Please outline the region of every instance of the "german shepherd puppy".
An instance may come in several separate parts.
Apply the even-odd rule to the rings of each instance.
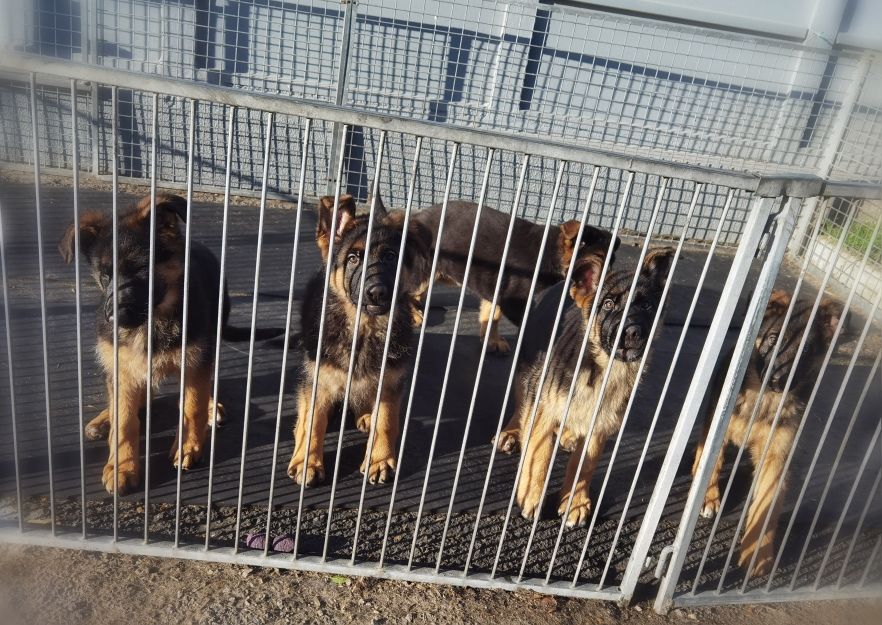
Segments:
[[[408,231],[397,302],[391,301],[403,230],[403,212],[387,213],[378,201],[367,257],[368,214],[356,215],[356,204],[351,195],[340,197],[336,231],[332,232],[334,197],[326,196],[319,200],[316,243],[326,264],[332,235],[334,240],[320,367],[308,457],[306,453],[310,406],[317,353],[325,273],[323,268],[307,285],[301,313],[302,326],[303,372],[298,392],[298,418],[294,431],[295,447],[286,473],[296,482],[310,486],[324,479],[323,442],[331,412],[343,399],[349,364],[361,277],[364,273],[362,310],[348,406],[355,412],[357,428],[364,432],[370,432],[372,416],[376,412],[376,428],[372,453],[362,463],[361,472],[367,472],[370,483],[385,483],[396,470],[399,404],[411,355],[410,342],[412,334],[412,295],[418,286],[426,281],[429,270],[428,233],[418,224],[411,222]],[[379,405],[375,404],[390,312],[396,306]]]
[[[163,380],[180,373],[184,292],[183,288],[185,241],[177,222],[186,218],[187,201],[176,195],[159,194],[153,207],[149,196],[143,198],[118,218],[118,283],[116,291],[119,335],[118,419],[114,418],[114,336],[113,232],[111,215],[93,211],[83,213],[78,224],[69,224],[57,248],[67,264],[75,260],[75,229],[79,230],[80,250],[104,299],[96,311],[97,355],[105,374],[109,406],[86,426],[86,436],[91,440],[109,437],[111,448],[102,478],[105,489],[112,494],[114,483],[114,463],[118,460],[118,493],[124,494],[136,488],[140,482],[139,413],[146,403],[150,225],[151,212],[155,211],[155,233],[152,380],[157,389]],[[208,248],[191,240],[187,341],[182,457],[178,457],[177,441],[170,452],[175,465],[187,469],[195,465],[202,455],[210,416],[214,413],[211,394],[211,381],[214,363],[220,269],[218,261]],[[249,337],[249,329],[228,327],[229,300],[224,285],[222,337],[228,340],[243,340]],[[281,330],[258,330],[255,337],[262,339],[277,335]],[[113,448],[116,420],[119,425],[118,446]],[[223,419],[223,407],[218,403],[218,421]]]
[[[484,205],[482,210],[467,288],[480,297],[480,334],[482,341],[489,327],[491,333],[488,346],[490,352],[508,353],[508,342],[498,334],[498,321],[502,315],[518,326],[523,318],[539,252],[544,236],[544,227],[516,216],[496,310],[490,311],[511,216]],[[564,277],[573,258],[581,258],[609,248],[610,232],[586,225],[578,251],[574,249],[580,224],[579,220],[570,220],[549,231],[538,277],[536,293],[540,293]],[[449,201],[447,209],[436,277],[448,283],[462,284],[477,211],[477,204],[465,201]],[[413,219],[431,232],[433,244],[437,237],[443,205],[436,204],[415,214]],[[621,243],[617,237],[615,248]]]
[[[821,362],[842,315],[842,304],[828,300],[822,301],[812,325],[808,327],[813,301],[797,300],[787,328],[782,332],[783,322],[791,302],[791,295],[783,290],[775,290],[770,297],[752,355],[725,434],[724,444],[740,445],[744,440],[764,376],[770,366],[772,371],[755,420],[746,442],[754,467],[759,474],[757,487],[749,505],[738,565],[745,568],[759,549],[751,575],[761,576],[769,573],[774,559],[774,540],[781,509],[782,495],[778,496],[774,509],[771,508],[776,485],[779,481]],[[705,496],[701,516],[711,518],[719,511],[721,503],[718,483],[723,463],[723,449],[717,458]],[[726,371],[722,367],[716,376],[702,434],[696,449],[692,472],[695,476]],[[784,387],[799,353],[799,345],[806,331],[808,335],[790,388],[785,395]],[[762,466],[757,467],[770,435],[772,437],[767,454]],[[772,432],[772,423],[779,406],[782,410],[777,426]],[[781,346],[775,361],[771,362],[772,351],[779,342]],[[770,518],[765,533],[760,535],[767,514]]]
[[[660,248],[648,252],[640,269],[634,296],[623,321],[624,307],[633,279],[632,271],[619,271],[608,274],[599,296],[600,300],[592,327],[587,326],[605,255],[597,252],[577,259],[570,294],[576,306],[567,310],[550,362],[544,386],[538,388],[545,356],[543,351],[519,370],[520,387],[512,420],[501,434],[498,444],[503,451],[512,451],[527,428],[537,391],[540,395],[532,433],[523,445],[524,463],[517,489],[517,500],[524,518],[531,519],[540,511],[542,490],[553,450],[556,430],[560,427],[584,334],[589,332],[587,349],[579,371],[563,441],[564,448],[572,451],[560,495],[558,513],[563,515],[571,492],[576,491],[566,523],[567,527],[582,526],[588,521],[591,508],[589,485],[607,439],[618,431],[628,399],[636,382],[640,360],[651,337],[650,332],[673,259],[674,249]],[[576,470],[591,427],[591,418],[597,401],[603,402],[588,444],[586,459],[578,476]],[[597,396],[604,370],[613,366],[603,400]],[[625,324],[619,345],[612,355],[614,339],[621,323]]]

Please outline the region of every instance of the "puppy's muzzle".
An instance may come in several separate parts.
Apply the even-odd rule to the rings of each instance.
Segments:
[[[365,309],[368,314],[374,316],[384,315],[389,312],[391,305],[391,290],[384,284],[380,283],[376,283],[366,287],[365,292],[365,298],[366,302]]]
[[[642,357],[646,344],[645,332],[641,324],[635,323],[631,323],[624,328],[618,349],[616,351],[616,358],[626,362],[632,362]]]
[[[133,328],[142,324],[146,319],[146,303],[142,301],[138,288],[133,283],[125,283],[117,291],[117,310],[119,326],[125,328]],[[107,294],[104,305],[104,311],[105,319],[112,324],[114,320],[114,292],[111,288]]]

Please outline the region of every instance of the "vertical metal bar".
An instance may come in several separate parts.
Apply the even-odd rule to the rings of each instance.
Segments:
[[[855,493],[870,459],[876,447],[882,427],[882,422],[878,422],[875,429],[871,442],[868,446],[857,473],[832,535],[818,570],[813,586],[813,590],[817,591],[819,586],[834,546],[841,530],[848,511],[854,498]],[[873,491],[879,480],[877,476]],[[807,542],[813,532],[809,531]],[[823,503],[818,506],[818,511],[822,507]]]
[[[85,475],[85,450],[84,431],[85,425],[83,405],[83,388],[81,294],[80,270],[79,266],[80,246],[79,211],[79,171],[77,89],[76,79],[70,79],[71,95],[72,170],[73,216],[74,240],[74,255],[73,259],[75,280],[74,290],[75,296],[76,350],[78,425],[80,472],[82,538],[87,538],[87,521]]]
[[[882,546],[882,536],[877,538],[876,543],[868,559],[865,567],[857,587],[861,588],[865,586],[869,574],[874,563],[875,563],[880,550],[880,546]]]
[[[457,339],[463,305],[476,243],[489,182],[490,172],[495,154],[495,150],[491,148],[487,152],[481,187],[462,280],[457,308],[453,326],[435,419],[417,513],[412,541],[412,546],[408,566],[412,566],[412,562],[419,533],[431,472],[443,408],[445,403],[447,387]],[[436,574],[440,563],[440,554],[436,566]],[[500,274],[504,270],[501,265]]]
[[[479,360],[465,425],[452,488],[436,562],[436,573],[439,571],[456,494],[458,487],[471,424],[483,371],[483,367],[493,327],[489,324],[484,334]],[[492,311],[496,309],[503,279],[512,236],[520,205],[522,192],[529,163],[529,154],[524,154],[513,201],[503,251],[499,263],[499,268],[490,307],[491,313],[490,323],[499,323],[493,321]],[[615,240],[614,233],[611,241]]]
[[[338,106],[343,106],[348,83],[349,67],[351,56],[351,48],[352,32],[355,21],[356,2],[349,0],[339,0],[343,6],[343,22],[340,35],[340,43],[338,55],[339,63],[337,72],[334,103]],[[348,127],[346,124],[334,123],[333,127],[326,192],[331,195],[341,182],[342,167],[338,169],[335,177],[332,163],[343,158]]]
[[[300,173],[292,255],[290,272],[283,353],[282,357],[274,441],[272,459],[264,548],[264,557],[268,554],[271,542],[270,537],[276,470],[276,464],[278,460],[278,452],[287,368],[287,360],[290,343],[291,323],[294,298],[294,287],[296,279],[296,268],[305,185],[306,167],[309,151],[309,144],[312,119],[306,119],[304,123]]]
[[[781,395],[785,397],[791,387],[800,361],[825,290],[845,240],[845,236],[851,225],[852,214],[849,218],[843,231],[835,252],[835,257],[830,264],[820,287],[804,331],[801,337],[796,356]],[[725,504],[730,490],[729,485],[733,482],[736,469],[746,446],[750,432],[758,416],[765,391],[773,368],[769,367],[764,375],[748,426],[727,485],[727,489],[721,501],[721,510]],[[752,498],[759,481],[760,469],[764,464],[773,440],[773,435],[778,425],[784,406],[783,400],[776,409],[760,458],[756,461],[753,479],[745,501],[749,502]],[[742,510],[719,581],[718,592],[722,590],[729,567],[737,545],[737,539],[746,518],[750,505],[745,505]],[[842,325],[840,321],[816,380],[820,381],[823,377]],[[756,550],[747,568],[742,589],[745,589],[750,577],[750,573],[760,550]],[[790,315],[796,304],[795,295],[791,300],[782,328],[786,329],[790,321]],[[776,501],[783,485],[783,480],[779,480],[773,501]],[[805,415],[810,412],[813,397],[807,404],[801,423],[805,422]],[[773,363],[777,357],[780,344],[776,343],[771,359]],[[798,439],[798,434],[794,439],[790,452],[794,452]],[[767,525],[771,515],[767,514],[764,525]],[[785,467],[781,475],[785,474],[789,463],[785,463]]]
[[[547,572],[546,584],[550,579],[576,491],[576,483],[583,467],[615,361],[615,355],[626,325],[623,321],[618,326],[610,352],[611,357],[604,371],[589,421],[589,425],[575,473],[575,477],[560,524]],[[561,437],[566,427],[576,387],[594,321],[590,314],[580,349],[552,452],[551,460],[545,474],[540,500],[544,502]],[[659,187],[653,209],[635,268],[634,274],[623,309],[622,318],[626,319],[636,291],[642,268],[669,182],[669,178],[663,178]],[[671,266],[649,334],[650,340],[654,337],[664,304],[692,216],[696,197],[693,193],[693,201]],[[539,519],[538,512],[534,518],[518,577],[521,581],[527,564]],[[640,380],[651,345],[646,345],[635,379]],[[538,410],[542,385],[539,385],[533,411]],[[595,296],[590,311],[596,315],[599,299]],[[634,384],[629,399],[629,405],[633,400],[638,384]],[[615,240],[610,242],[610,257]],[[597,294],[603,286],[599,283]],[[525,445],[530,444],[526,438]]]
[[[44,384],[45,413],[49,482],[50,531],[55,536],[55,509],[53,455],[51,424],[50,389],[46,302],[44,261],[43,253],[42,215],[41,196],[39,138],[39,129],[37,121],[36,74],[30,73],[30,101],[33,143],[33,159],[35,186],[35,209],[37,225],[37,243],[40,297],[42,357]]]
[[[390,348],[395,310],[395,306],[398,300],[400,274],[403,262],[409,222],[409,213],[405,212],[405,222],[402,226],[402,238],[399,248],[391,307],[387,324],[385,342],[379,377],[372,411],[365,456],[367,464],[366,470],[363,476],[357,513],[351,560],[352,565],[355,561],[366,488],[375,437],[377,414],[382,395],[382,390],[388,353]],[[374,186],[371,197],[371,216],[373,214],[378,193],[378,186],[381,169],[381,161],[378,156],[374,182]],[[363,271],[360,289],[360,299],[365,276]],[[381,147],[385,138],[385,130],[381,135]],[[338,445],[338,460],[342,449],[342,445]],[[329,506],[328,521],[330,522],[332,511]],[[341,419],[341,438],[343,430],[342,419]],[[370,236],[371,227],[369,222],[368,232]]]
[[[215,453],[216,449],[216,432],[218,428],[218,397],[220,361],[224,316],[223,306],[226,292],[226,267],[232,163],[233,146],[236,118],[238,111],[236,107],[232,106],[227,108],[228,120],[226,140],[224,194],[222,216],[221,250],[219,270],[217,309],[212,398],[212,413],[209,420],[211,425],[206,514],[205,540],[204,549],[208,551],[210,544]]]
[[[649,549],[700,408],[722,346],[751,266],[752,260],[773,207],[779,201],[774,198],[755,197],[738,249],[734,257],[697,364],[669,445],[621,584],[623,599],[628,600],[632,597]],[[668,573],[662,578],[655,606],[657,611],[664,611],[669,605],[697,518],[701,499],[712,468],[711,451],[720,448],[731,410],[753,349],[753,338],[758,331],[764,310],[793,228],[790,203],[786,203],[784,211],[778,216],[776,234],[770,253],[760,272],[739,336],[735,353],[728,370],[696,478],[692,483],[674,543]]]
[[[320,369],[329,290],[330,277],[333,258],[335,238],[334,234],[337,229],[344,153],[342,149],[337,156],[337,179],[334,191],[334,204],[331,223],[329,231],[329,242],[325,268],[322,303],[316,352],[316,358],[312,382],[310,405],[308,415],[297,415],[298,419],[307,418],[306,446],[304,452],[304,458],[308,458],[310,449],[310,441],[314,424],[315,409]],[[292,559],[296,560],[298,553],[306,477],[309,463],[305,462],[299,492],[297,518],[295,528],[295,542],[292,554]],[[348,127],[344,125],[343,129],[344,135]]]
[[[114,464],[113,485],[113,542],[118,540],[118,523],[119,495],[118,491],[119,463],[118,453],[119,445],[119,327],[118,317],[118,219],[119,215],[118,198],[118,90],[116,86],[111,86],[111,108],[112,112],[111,129],[111,156],[110,160],[112,180],[112,247],[113,321],[112,325],[113,337],[112,392],[111,404],[113,409],[112,439]]]
[[[378,564],[378,568],[382,568],[385,556],[398,483],[404,448],[405,448],[409,422],[410,412],[407,410],[401,431],[401,438],[399,444],[399,449],[386,521]],[[400,270],[406,242],[406,235],[411,214],[420,160],[423,137],[416,137],[414,159],[406,203],[403,230],[404,234],[399,252],[399,263],[396,273],[396,289],[400,278]],[[416,359],[417,365],[419,362],[422,343],[422,333],[420,339],[420,345],[417,352]],[[414,384],[416,377],[416,370],[412,377],[412,385]],[[428,305],[424,311],[428,312]],[[436,246],[437,251],[441,246]]]
[[[151,158],[150,181],[150,225],[147,327],[145,406],[145,458],[144,481],[144,543],[149,542],[150,504],[150,478],[152,421],[153,371],[153,320],[155,277],[156,208],[156,201],[158,133],[158,111],[159,103],[158,94],[154,94],[151,115]]]
[[[522,453],[519,461],[501,532],[493,565],[490,575],[491,579],[495,577],[514,503],[517,491],[517,486],[522,473],[525,457]],[[546,355],[538,384],[538,388],[542,389],[550,362],[550,355],[557,336],[558,329],[561,322],[563,309],[568,295],[567,289],[563,289],[559,301],[552,330],[551,331]],[[567,164],[564,160],[559,165],[549,208],[549,221],[556,207],[563,172]],[[584,230],[591,198],[591,193],[584,208],[574,249],[578,249]],[[523,440],[528,440],[531,434],[534,423],[535,407],[528,424]],[[563,284],[570,284],[575,263],[570,263]],[[599,168],[594,166],[592,177],[592,190],[596,185],[596,181],[599,174]],[[542,256],[541,250],[537,260],[537,272]],[[534,284],[538,276],[534,275]],[[526,326],[526,317],[522,325]],[[516,360],[513,360],[513,370],[515,365]],[[532,293],[528,303],[532,301]]]
[[[424,312],[411,379],[411,383],[405,415],[404,425],[409,423],[422,354],[422,349],[424,341],[436,276],[438,259],[440,255],[441,245],[452,183],[460,147],[459,143],[454,142],[451,147],[451,151],[443,198],[438,231],[435,241],[435,249],[423,308]],[[404,446],[401,443],[398,456],[399,463],[396,469],[396,479],[400,472]],[[408,567],[410,571],[415,542],[415,538],[411,548]],[[390,506],[389,517],[387,521],[387,531],[391,518],[392,510]],[[411,202],[413,194],[411,193]]]
[[[867,514],[878,492],[879,485],[882,480],[882,469],[877,474],[861,513],[852,536],[837,579],[836,588],[841,588],[850,560],[855,548],[858,539],[861,534]]]
[[[501,408],[495,434],[496,439],[500,435],[505,419],[508,402],[517,370],[516,365],[518,361],[525,328],[529,319],[530,307],[528,306],[518,332],[518,337],[512,359],[512,365],[503,398],[503,404]],[[492,473],[493,464],[497,453],[496,445],[491,445],[491,452],[475,522],[463,572],[463,577],[467,576],[477,538],[481,518]],[[552,219],[552,210],[549,210],[544,227],[543,243],[540,247],[527,301],[532,302],[544,252],[545,246]],[[617,215],[623,215],[629,198],[634,178],[634,172],[628,172],[628,175]],[[616,232],[621,219],[617,219],[615,228]],[[555,326],[552,336],[558,331]],[[615,241],[615,232],[611,241]],[[556,319],[560,319],[559,312]]]
[[[183,428],[186,393],[187,331],[189,312],[189,293],[192,210],[193,182],[193,168],[195,148],[195,133],[196,113],[198,101],[193,98],[189,112],[186,203],[187,207],[187,217],[185,227],[185,237],[182,320],[181,325],[181,352],[179,402],[179,416],[177,436],[177,464],[175,510],[175,521],[174,544],[175,549],[179,546],[180,532],[181,490],[183,459]]]
[[[760,395],[764,393],[773,368],[769,367],[762,379],[760,388],[761,392],[756,401],[748,423],[748,427],[738,448],[734,464],[737,468],[746,447],[750,431],[757,416],[762,397]],[[814,244],[809,253],[805,256],[801,270],[793,290],[793,296],[783,319],[781,335],[789,325],[791,316],[796,304],[797,296],[801,291],[802,285],[807,273],[814,248]],[[702,556],[698,566],[691,590],[691,595],[695,593],[710,551],[722,515],[718,514],[714,518]],[[725,487],[721,501],[721,509],[727,500],[734,481],[735,471],[733,470]],[[811,243],[816,244],[818,239],[822,220],[818,219],[812,235]],[[774,346],[771,355],[771,360],[776,359],[781,346],[780,342]],[[801,214],[798,210],[793,214]],[[797,201],[791,199],[790,202]]]
[[[700,275],[695,287],[694,294],[684,321],[665,381],[658,399],[653,417],[647,432],[645,440],[622,511],[598,584],[598,589],[602,588],[609,570],[637,485],[667,394],[699,299],[724,226],[727,222],[735,190],[730,189]],[[594,508],[592,523],[586,536],[573,579],[572,586],[577,583],[585,559],[595,523],[611,473],[608,469]],[[625,429],[623,424],[608,466],[611,467],[621,440],[621,432]],[[699,184],[695,191],[694,201],[703,189]]]
[[[262,243],[267,195],[269,168],[274,120],[274,114],[270,111],[267,116],[265,141],[258,228],[251,314],[251,329],[249,345],[242,440],[238,489],[235,534],[234,553],[238,553],[242,504],[244,489],[244,481],[249,423],[251,390],[252,389],[256,320],[259,297],[259,284],[261,265]]]
[[[23,504],[19,463],[19,458],[17,420],[17,411],[15,391],[15,380],[12,335],[6,257],[6,242],[3,224],[2,205],[0,203],[0,274],[2,274],[2,283],[4,302],[4,319],[9,385],[10,413],[13,444],[13,458],[16,488],[16,502],[19,531],[23,532],[24,528]]]
[[[364,288],[367,270],[363,269],[360,274],[355,315],[353,324],[349,363],[343,398],[337,451],[333,473],[326,525],[325,544],[323,548],[323,559],[327,551],[331,524],[333,516],[333,505],[335,500],[339,469],[345,431],[345,420],[349,402],[352,380],[358,348],[358,340],[360,332],[362,307],[364,299]],[[381,131],[375,161],[375,168],[364,248],[362,254],[365,263],[369,261],[371,238],[375,219],[379,180],[382,167],[382,162],[386,139],[386,131]],[[360,526],[361,510],[369,467],[366,467],[358,510],[353,544],[352,559],[354,560]],[[385,368],[385,362],[391,334],[391,323],[394,311],[394,300],[389,315],[389,331],[387,335],[378,383],[378,399],[382,385]],[[369,463],[371,446],[372,446],[376,407],[373,408],[366,454]]]

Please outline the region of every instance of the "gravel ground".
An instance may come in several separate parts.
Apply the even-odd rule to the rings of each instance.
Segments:
[[[606,623],[718,623],[727,625],[739,623],[855,625],[880,621],[882,602],[834,602],[755,606],[731,606],[673,611],[665,617],[655,614],[647,601],[625,609],[608,602],[558,598],[527,591],[515,592],[475,590],[416,583],[397,582],[136,556],[101,554],[41,548],[0,546],[0,621],[7,625],[71,623],[213,623],[421,623],[455,623],[496,624],[502,619],[511,624]]]

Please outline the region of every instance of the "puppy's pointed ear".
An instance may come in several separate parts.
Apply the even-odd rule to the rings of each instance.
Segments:
[[[172,194],[157,194],[155,205],[155,217],[157,232],[175,235],[179,234],[178,220],[186,222],[187,216],[187,202],[183,197]],[[132,214],[132,220],[149,223],[153,209],[149,195],[139,200]],[[135,223],[129,224],[134,227]]]
[[[333,222],[334,208],[334,196],[322,196],[317,205],[318,214],[316,238],[316,242],[324,258],[327,254],[330,243],[330,233]],[[345,232],[353,226],[356,210],[356,205],[353,197],[348,194],[340,196],[337,220],[337,227],[334,235],[335,241],[339,241]]]
[[[573,281],[570,290],[570,295],[578,307],[584,309],[588,308],[597,290],[605,256],[605,252],[593,252],[576,260],[572,276]]]
[[[368,208],[372,207],[376,210],[377,216],[384,217],[389,213],[382,199],[380,191],[379,186],[375,195],[369,195],[367,200],[367,204]]]
[[[641,273],[650,280],[654,287],[659,290],[663,289],[668,278],[675,254],[675,249],[667,247],[649,250],[646,255],[641,269]]]
[[[560,261],[560,269],[563,274],[567,271],[573,258],[579,255],[575,247],[581,222],[577,220],[569,220],[559,225],[558,248],[558,253]],[[601,250],[605,253],[609,248],[611,233],[605,230],[586,225],[583,230],[582,237],[579,243],[580,250],[592,249]],[[613,252],[618,248],[620,241],[617,236]]]
[[[843,304],[837,301],[828,299],[823,299],[819,307],[819,315],[822,323],[821,327],[825,341],[829,343],[832,339],[843,315],[844,308]],[[847,329],[848,317],[847,315],[843,321],[843,327]]]
[[[85,258],[90,259],[96,242],[111,226],[110,216],[99,212],[90,211],[83,214],[80,218],[79,225],[72,223],[68,226],[58,245],[58,249],[65,262],[69,264],[74,260],[76,231],[79,230],[80,246],[80,251]]]

